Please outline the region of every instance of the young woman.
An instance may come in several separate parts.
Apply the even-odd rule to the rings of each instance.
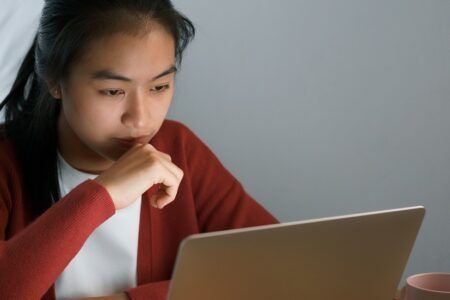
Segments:
[[[204,143],[182,123],[165,119],[173,97],[175,75],[180,64],[183,51],[194,35],[194,25],[175,9],[169,0],[46,0],[35,41],[24,60],[12,89],[2,104],[6,114],[6,121],[1,131],[0,146],[0,299],[70,299],[97,296],[107,299],[165,299],[179,243],[189,234],[275,223],[276,219],[250,196]]]

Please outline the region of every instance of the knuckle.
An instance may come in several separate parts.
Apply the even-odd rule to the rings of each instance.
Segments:
[[[152,146],[151,148],[150,144],[146,144],[141,147],[143,148],[141,148],[144,153],[152,153],[153,151]]]
[[[152,160],[156,160],[156,161],[158,160],[158,156],[155,152],[151,151],[147,153],[148,157],[152,159]]]

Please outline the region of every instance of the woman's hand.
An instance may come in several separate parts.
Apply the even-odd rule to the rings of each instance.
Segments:
[[[158,192],[153,195],[150,200],[151,204],[155,207],[162,208],[174,200],[184,174],[182,170],[172,163],[170,156],[164,153],[159,151],[150,144],[140,144],[134,146],[114,163],[109,169],[105,171],[94,180],[105,187],[110,194],[117,210],[126,207],[133,203],[138,197],[155,184],[160,184],[160,188]]]

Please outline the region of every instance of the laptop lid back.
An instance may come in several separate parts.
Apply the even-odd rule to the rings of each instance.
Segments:
[[[296,299],[321,300],[325,299],[368,300],[393,299],[396,290],[422,221],[425,211],[422,206],[311,220],[192,235],[181,243],[176,262],[168,299],[173,300],[191,299],[200,300],[251,300]]]

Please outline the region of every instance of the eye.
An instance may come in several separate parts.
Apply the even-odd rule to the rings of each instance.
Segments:
[[[100,93],[106,96],[113,97],[120,96],[118,95],[123,95],[124,93],[124,91],[119,89],[107,89],[109,90],[104,90],[100,91]]]
[[[167,85],[162,85],[153,87],[151,90],[152,92],[159,93],[169,88],[169,84],[165,84]]]

